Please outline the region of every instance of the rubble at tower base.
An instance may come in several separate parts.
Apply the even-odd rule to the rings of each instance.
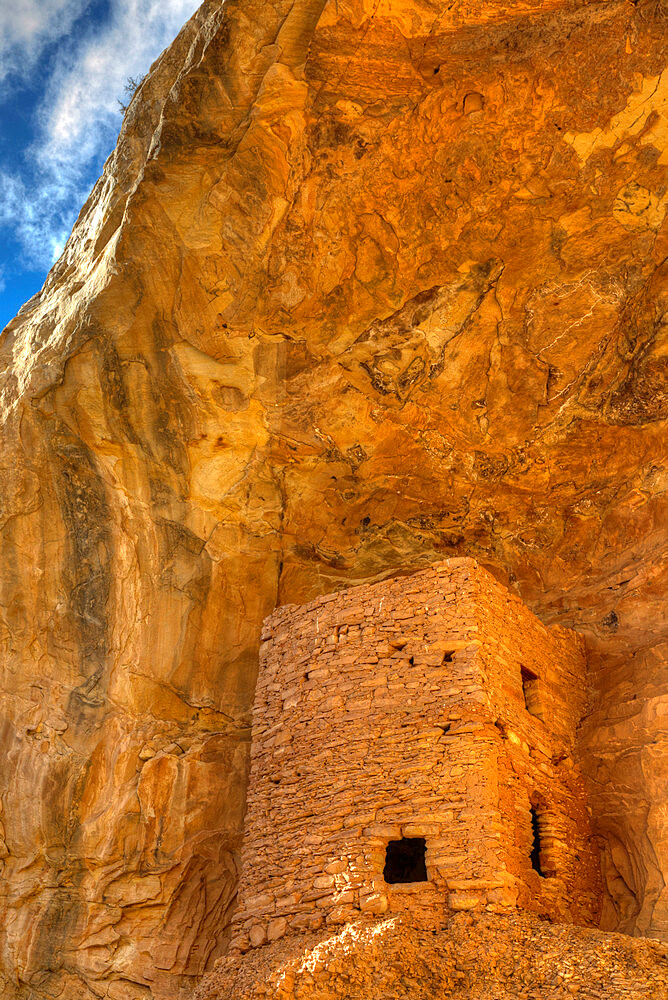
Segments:
[[[657,942],[568,925],[553,925],[526,914],[477,916],[462,913],[450,918],[441,929],[425,929],[407,915],[358,921],[338,930],[285,939],[242,956],[236,955],[220,960],[216,969],[195,994],[195,1000],[409,1000],[569,1000],[660,1000],[668,988],[668,959],[665,946]]]

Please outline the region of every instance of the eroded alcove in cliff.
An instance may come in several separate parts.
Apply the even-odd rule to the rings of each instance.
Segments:
[[[455,0],[207,0],[148,75],[126,115],[117,146],[42,291],[6,329],[1,340],[0,657],[2,872],[0,962],[6,996],[176,1000],[191,991],[227,948],[237,885],[248,770],[250,725],[262,622],[277,607],[419,569],[447,557],[470,556],[496,573],[544,623],[575,628],[585,638],[590,666],[586,712],[576,748],[603,857],[603,928],[664,937],[668,923],[665,798],[666,770],[665,566],[666,8],[659,0]],[[528,938],[549,952],[563,931]],[[573,949],[590,947],[573,931]]]

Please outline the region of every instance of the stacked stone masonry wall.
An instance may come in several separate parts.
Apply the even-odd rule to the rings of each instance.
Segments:
[[[471,559],[452,559],[415,574],[322,597],[306,605],[281,607],[265,623],[253,722],[252,757],[239,903],[233,926],[233,946],[243,950],[292,933],[345,922],[365,913],[419,911],[422,922],[436,925],[452,910],[473,909],[504,913],[518,907],[566,922],[595,923],[600,901],[600,879],[582,782],[571,758],[576,726],[583,712],[585,662],[580,637],[564,629],[544,627],[518,599]],[[383,876],[388,843],[403,838],[425,838],[427,881],[388,885]],[[532,806],[539,825],[541,876],[532,865]],[[530,713],[522,684],[522,668],[533,680]]]

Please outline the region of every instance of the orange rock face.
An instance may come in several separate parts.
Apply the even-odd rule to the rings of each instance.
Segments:
[[[448,555],[470,555],[495,569],[543,619],[582,631],[593,663],[591,709],[579,748],[604,854],[605,927],[660,936],[667,928],[665,777],[665,517],[666,147],[666,6],[654,0],[538,0],[431,3],[426,0],[207,1],[152,70],[129,109],[116,148],[43,290],[5,330],[1,342],[0,667],[2,854],[0,957],[7,995],[172,999],[195,982],[224,950],[235,889],[246,783],[250,715],[262,621],[275,606],[422,566]]]

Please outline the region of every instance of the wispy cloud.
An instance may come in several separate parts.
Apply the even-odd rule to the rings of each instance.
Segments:
[[[47,174],[31,171],[31,180],[0,169],[0,227],[6,228],[23,252],[26,266],[40,270],[47,270],[59,256],[76,215],[76,182],[70,185],[65,178],[55,179]]]
[[[75,21],[90,4],[91,0],[13,0],[0,5],[0,85],[4,85],[13,77],[22,78],[31,72],[46,46],[67,35]]]
[[[36,139],[27,156],[25,169],[20,176],[0,170],[0,225],[8,226],[22,247],[28,263],[38,267],[49,267],[58,255],[80,208],[116,138],[121,121],[118,108],[128,77],[142,75],[198,6],[197,0],[111,0],[109,17],[101,27],[89,23],[82,37],[64,41],[52,66],[38,111]],[[30,0],[23,0],[27,9],[33,6]],[[60,0],[51,0],[54,8]]]

